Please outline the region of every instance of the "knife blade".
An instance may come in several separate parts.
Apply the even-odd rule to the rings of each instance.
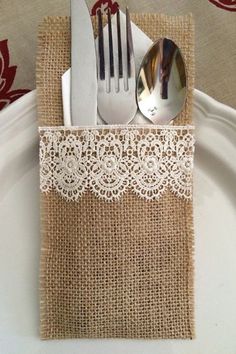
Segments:
[[[86,4],[85,0],[71,0],[71,117],[72,125],[77,126],[81,126],[96,125],[97,115],[97,76],[95,44],[92,24],[88,8]]]

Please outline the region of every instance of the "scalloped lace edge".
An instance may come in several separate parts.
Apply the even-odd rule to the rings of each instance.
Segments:
[[[193,126],[153,126],[149,128],[145,126],[130,126],[126,127],[114,126],[102,126],[85,128],[71,127],[39,127],[40,137],[40,189],[42,193],[47,193],[54,189],[68,201],[77,201],[86,191],[90,190],[98,197],[108,201],[119,200],[124,193],[129,189],[145,200],[155,200],[160,198],[168,188],[179,197],[192,200],[192,179],[194,148]]]

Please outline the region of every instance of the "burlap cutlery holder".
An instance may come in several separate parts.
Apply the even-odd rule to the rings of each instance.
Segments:
[[[40,295],[41,339],[84,338],[194,338],[193,283],[193,207],[191,198],[185,198],[166,187],[164,192],[160,197],[148,200],[135,193],[132,188],[128,189],[116,200],[108,201],[100,198],[89,188],[76,200],[68,200],[50,186],[47,192],[41,190],[41,238]],[[47,17],[39,29],[39,46],[37,68],[38,113],[40,129],[41,145],[40,152],[41,160],[46,161],[46,170],[52,168],[47,159],[52,150],[43,151],[46,145],[55,143],[55,136],[46,127],[58,127],[63,125],[61,92],[61,75],[70,67],[70,27],[68,18],[53,18]],[[132,14],[132,19],[153,41],[162,36],[172,38],[181,49],[185,60],[188,73],[188,96],[184,109],[175,122],[177,126],[189,125],[192,121],[192,94],[194,82],[193,25],[191,16],[177,17],[170,17],[154,14]],[[83,131],[66,131],[62,128],[56,128],[56,132],[65,139],[69,134],[78,136],[80,141]],[[142,128],[142,137],[153,132],[157,140],[162,133],[159,128]],[[121,128],[107,128],[103,132],[109,131],[120,138]],[[190,128],[177,128],[177,140],[179,135],[185,137]]]

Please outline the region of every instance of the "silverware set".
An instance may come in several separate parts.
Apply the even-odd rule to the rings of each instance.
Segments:
[[[112,18],[109,8],[106,15],[102,15],[101,9],[97,13],[98,37],[95,45],[92,25],[88,9],[84,0],[71,0],[71,65],[71,115],[72,125],[85,126],[97,125],[97,111],[105,124],[129,124],[136,115],[137,110],[153,124],[170,124],[181,111],[185,102],[187,91],[187,75],[183,57],[178,47],[171,39],[161,38],[153,44],[146,54],[141,65],[136,79],[134,48],[132,34],[132,28],[128,7],[126,11],[125,21],[119,10]],[[105,21],[108,25],[103,27]]]

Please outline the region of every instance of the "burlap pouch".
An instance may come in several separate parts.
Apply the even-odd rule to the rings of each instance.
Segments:
[[[188,73],[188,96],[184,109],[175,122],[177,126],[166,130],[159,127],[150,126],[141,128],[135,133],[136,127],[108,127],[97,130],[63,129],[61,90],[61,76],[70,65],[70,31],[69,18],[46,18],[40,28],[37,67],[38,113],[40,129],[41,193],[41,252],[40,291],[41,339],[68,338],[194,338],[193,299],[193,221],[191,193],[192,186],[191,169],[186,172],[183,189],[171,182],[171,177],[166,174],[154,194],[148,190],[141,190],[140,186],[144,181],[137,170],[138,142],[145,140],[146,146],[153,140],[155,146],[159,146],[167,141],[172,150],[172,160],[178,158],[177,146],[182,146],[182,158],[175,166],[180,166],[186,158],[192,161],[193,148],[191,128],[182,126],[191,124],[194,69],[193,60],[193,25],[191,16],[177,17],[170,17],[154,14],[132,14],[132,19],[153,41],[162,36],[172,38],[181,49],[185,60]],[[96,156],[95,151],[102,140],[106,140],[104,151],[114,151],[114,145],[122,150],[122,163],[132,156],[132,174],[130,182],[131,188],[127,187],[126,179],[122,179],[124,187],[117,187],[118,193],[102,190],[102,182],[107,183],[106,179],[95,177],[98,161],[91,167]],[[65,156],[81,162],[74,177],[65,178],[64,160]],[[128,148],[124,147],[129,139],[134,141]],[[169,158],[167,146],[164,158]],[[71,189],[67,189],[71,182],[75,186]],[[174,173],[174,167],[165,167]],[[90,174],[86,174],[86,168],[90,168]],[[86,184],[86,180],[90,181],[90,189]],[[83,151],[78,159],[78,151]],[[125,170],[120,163],[120,170]],[[169,186],[164,185],[168,179]],[[137,180],[132,180],[133,174]]]

